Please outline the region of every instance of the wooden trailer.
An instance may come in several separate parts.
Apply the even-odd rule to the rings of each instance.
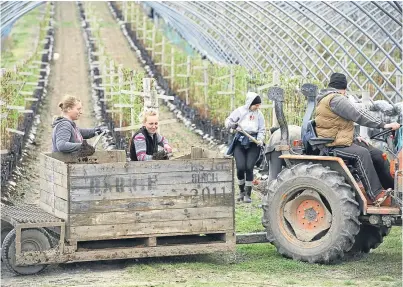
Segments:
[[[40,155],[41,172],[40,177],[40,205],[2,206],[2,220],[11,224],[14,229],[5,237],[2,248],[2,257],[8,267],[16,273],[25,274],[37,273],[44,268],[45,264],[116,259],[198,254],[231,251],[235,250],[234,209],[234,176],[233,159],[225,158],[199,148],[193,148],[192,154],[175,160],[140,162],[127,162],[125,151],[98,151],[92,157],[80,158],[60,153],[46,153]]]

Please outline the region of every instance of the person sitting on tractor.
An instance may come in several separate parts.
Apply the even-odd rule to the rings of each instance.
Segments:
[[[138,161],[161,160],[168,159],[168,153],[172,153],[172,149],[168,143],[168,140],[163,136],[157,133],[159,119],[156,111],[148,111],[144,113],[143,122],[143,126],[134,134],[129,143],[130,157],[131,161]],[[159,146],[163,147],[165,150],[158,151]]]
[[[233,140],[226,155],[234,155],[236,164],[238,184],[240,190],[240,194],[237,200],[249,203],[251,202],[251,196],[253,176],[253,169],[259,157],[265,135],[265,121],[263,115],[259,110],[261,99],[259,95],[253,92],[248,92],[246,96],[246,102],[244,106],[239,107],[233,111],[225,121],[225,127],[235,129],[238,131]],[[254,142],[240,131],[244,131],[256,139],[258,144]]]
[[[367,194],[372,201],[377,204],[387,205],[391,205],[391,199],[385,189],[393,188],[393,180],[389,173],[389,169],[383,159],[381,151],[367,144],[363,139],[359,137],[354,140],[354,122],[362,126],[395,130],[400,128],[400,124],[395,122],[390,123],[386,123],[374,116],[367,109],[359,108],[346,98],[347,81],[346,76],[340,73],[332,73],[328,88],[321,91],[318,97],[315,114],[316,132],[318,137],[329,138],[334,138],[333,142],[327,145],[334,155],[347,159],[353,160],[355,164]]]
[[[91,155],[95,152],[95,148],[87,143],[86,140],[102,133],[106,129],[102,127],[98,127],[86,129],[79,128],[74,121],[78,120],[82,113],[82,105],[80,100],[74,96],[66,95],[58,105],[62,112],[62,116],[57,117],[56,116],[52,125],[53,129],[52,136],[52,152],[60,152],[69,153],[78,152],[78,156],[86,156]]]

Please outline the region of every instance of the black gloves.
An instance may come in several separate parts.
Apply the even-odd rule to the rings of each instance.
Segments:
[[[155,160],[167,160],[169,159],[168,155],[165,150],[160,150],[162,151],[159,151],[153,154],[152,159]]]
[[[83,140],[82,144],[79,150],[78,151],[78,156],[80,157],[84,157],[93,155],[95,152],[95,148],[92,146],[88,144],[86,140]]]

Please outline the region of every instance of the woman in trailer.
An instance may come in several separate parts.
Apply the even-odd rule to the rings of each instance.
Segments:
[[[88,144],[86,140],[102,133],[104,129],[100,127],[85,129],[80,128],[76,125],[75,121],[79,119],[82,113],[82,105],[80,100],[74,96],[66,95],[58,105],[62,112],[62,116],[56,117],[52,125],[53,129],[52,138],[52,151],[55,152],[71,153],[75,152],[82,153],[85,149],[85,155],[90,155],[95,152],[95,148]]]
[[[168,153],[172,153],[172,149],[168,143],[168,140],[163,136],[158,133],[158,126],[159,118],[157,112],[153,111],[148,111],[144,113],[143,121],[143,125],[133,136],[129,144],[130,156],[131,161],[144,161],[155,160],[168,159]],[[160,145],[164,149],[160,151],[157,150]]]

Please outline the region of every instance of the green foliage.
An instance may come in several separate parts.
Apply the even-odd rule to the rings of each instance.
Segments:
[[[45,39],[46,33],[45,27],[49,25],[51,4],[46,4],[45,7],[40,6],[21,18],[14,26],[9,40],[11,43],[6,44],[4,52],[2,50],[2,68],[6,69],[1,79],[1,97],[2,103],[0,106],[0,115],[8,115],[0,120],[1,148],[7,149],[8,141],[10,136],[6,129],[7,128],[17,129],[19,123],[23,118],[24,114],[20,113],[16,110],[8,110],[7,106],[25,106],[25,95],[21,95],[19,91],[34,93],[34,87],[25,85],[26,82],[37,82],[39,75],[39,65],[32,62],[36,61],[40,61],[43,55],[39,52],[43,49],[42,43],[31,49],[36,36],[39,44]],[[38,21],[41,9],[44,10],[44,16],[42,20]],[[32,76],[21,75],[22,72],[34,72]],[[29,33],[32,29],[37,30],[39,34],[30,35]]]
[[[223,125],[225,119],[234,108],[244,105],[247,91],[257,91],[258,87],[272,83],[274,78],[272,68],[264,72],[255,70],[249,71],[245,67],[234,65],[225,65],[208,62],[207,67],[208,80],[207,81],[207,90],[203,85],[205,78],[204,62],[199,55],[190,55],[186,50],[186,42],[182,40],[174,44],[167,39],[161,29],[156,29],[154,59],[154,63],[164,63],[168,66],[159,69],[164,76],[174,76],[169,81],[171,88],[175,90],[180,97],[185,100],[203,116],[211,119],[213,123]],[[285,113],[288,124],[300,125],[306,106],[306,101],[304,97],[298,90],[303,83],[310,82],[322,86],[320,81],[298,77],[286,77],[282,75],[278,84],[285,90]],[[150,52],[153,48],[152,42],[149,38],[152,34],[153,22],[146,16],[147,28],[147,37],[144,37],[143,11],[137,6],[133,18],[142,20],[138,22],[138,28],[135,20],[132,24],[132,29],[137,32],[137,37]],[[262,109],[268,127],[272,126],[273,108]],[[264,104],[271,104],[265,95],[267,90],[260,91]],[[328,38],[323,41],[331,43]],[[231,79],[231,69],[234,77]],[[190,64],[190,72],[188,66],[188,60]],[[189,77],[185,76],[189,73]]]
[[[143,92],[143,78],[145,78],[145,73],[129,69],[122,66],[117,63],[113,62],[112,57],[103,46],[103,41],[100,29],[105,26],[105,24],[94,22],[90,22],[92,36],[96,39],[94,48],[96,52],[100,54],[98,60],[102,63],[100,66],[100,71],[102,78],[102,84],[104,87],[106,106],[116,127],[126,127],[132,124],[136,125],[140,123],[140,115],[143,109],[144,101],[142,97],[123,93],[119,91]],[[83,2],[83,6],[88,19],[93,19],[94,10],[91,2]],[[132,107],[115,107],[115,104],[128,104]],[[131,6],[133,3],[129,3]]]

